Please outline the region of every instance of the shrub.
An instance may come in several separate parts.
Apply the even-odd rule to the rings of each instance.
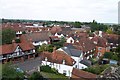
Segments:
[[[40,67],[41,71],[51,73],[57,73],[58,71],[56,69],[52,68],[47,65],[46,66],[42,66]]]
[[[20,43],[20,39],[16,39],[15,41],[16,43]]]
[[[39,80],[43,79],[43,77],[39,72],[36,72],[32,73],[29,79],[30,80]]]

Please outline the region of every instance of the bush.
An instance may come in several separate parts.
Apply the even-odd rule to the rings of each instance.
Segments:
[[[2,67],[2,80],[18,80],[16,79],[21,80],[25,79],[24,78],[24,73],[18,72],[16,70],[13,66],[10,65],[12,64],[6,63],[8,64],[3,64]]]
[[[20,43],[20,39],[16,39],[15,41],[16,43]]]
[[[56,69],[52,68],[47,65],[46,66],[42,66],[40,67],[41,71],[51,73],[58,73],[58,71]]]
[[[108,65],[97,65],[94,67],[90,67],[82,70],[86,71],[91,72],[91,73],[99,75],[100,74],[107,68],[110,66]]]
[[[39,80],[43,79],[43,77],[39,72],[35,72],[30,76],[29,80]]]

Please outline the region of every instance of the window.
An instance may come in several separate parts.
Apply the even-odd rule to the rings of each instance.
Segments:
[[[63,70],[63,74],[66,75],[66,70]]]
[[[75,65],[75,68],[77,68],[77,65]]]
[[[101,50],[103,48],[99,47],[98,50]]]

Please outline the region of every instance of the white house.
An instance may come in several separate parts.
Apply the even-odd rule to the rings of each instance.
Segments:
[[[55,37],[56,36],[59,38],[61,38],[65,36],[62,34],[55,33]]]
[[[25,35],[27,38],[27,39],[31,40],[34,46],[38,46],[43,44],[47,44],[51,41],[50,40],[48,32],[44,31],[40,31],[42,32],[37,32],[25,34]]]
[[[74,49],[67,47],[63,47],[58,49],[60,51],[62,51],[68,55],[72,57],[70,58],[72,58],[77,62],[72,66],[75,68],[82,69],[87,68],[87,66],[83,64],[80,63],[81,60],[83,60],[83,55],[82,51],[75,49]]]
[[[1,57],[0,61],[1,59],[3,63],[4,61],[8,60],[6,61],[13,60],[14,57],[14,59],[17,58],[24,58],[25,56],[29,58],[31,54],[32,57],[35,53],[35,47],[31,44],[33,43],[27,42],[15,43],[15,40],[12,44],[8,44],[2,45],[0,47],[2,50],[0,52],[0,59]]]
[[[74,43],[75,41],[72,37],[68,37],[70,38],[67,38],[66,42],[69,43]]]
[[[48,65],[52,68],[56,68],[54,69],[58,70],[59,73],[64,74],[67,76],[71,77],[72,75],[73,66],[75,63],[74,59],[73,59],[68,55],[63,52],[63,51],[53,51],[55,52],[51,53],[46,52],[42,53],[41,57],[42,59],[42,65]]]

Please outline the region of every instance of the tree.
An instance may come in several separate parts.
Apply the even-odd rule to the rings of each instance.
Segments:
[[[8,44],[12,43],[12,41],[15,37],[16,35],[14,30],[10,29],[4,29],[6,30],[2,30],[2,44]]]
[[[2,67],[2,80],[18,80],[16,79],[21,80],[25,79],[24,78],[24,73],[18,72],[16,71],[15,67],[10,64],[11,63],[5,63],[7,64],[3,64]]]
[[[109,28],[106,32],[106,33],[111,34],[114,32],[110,29]]]
[[[53,52],[53,47],[50,43],[49,45],[44,44],[42,45],[37,48],[37,52],[39,53],[40,52],[46,51]]]
[[[104,57],[105,58],[111,59],[113,55],[113,53],[111,52],[105,52]]]
[[[63,46],[66,41],[64,37],[62,37],[59,42],[54,42],[53,41],[52,46],[57,48],[57,49],[61,47],[63,47]]]
[[[79,22],[76,22],[78,21],[72,23],[73,27],[77,28],[81,28],[81,24],[83,23]]]

